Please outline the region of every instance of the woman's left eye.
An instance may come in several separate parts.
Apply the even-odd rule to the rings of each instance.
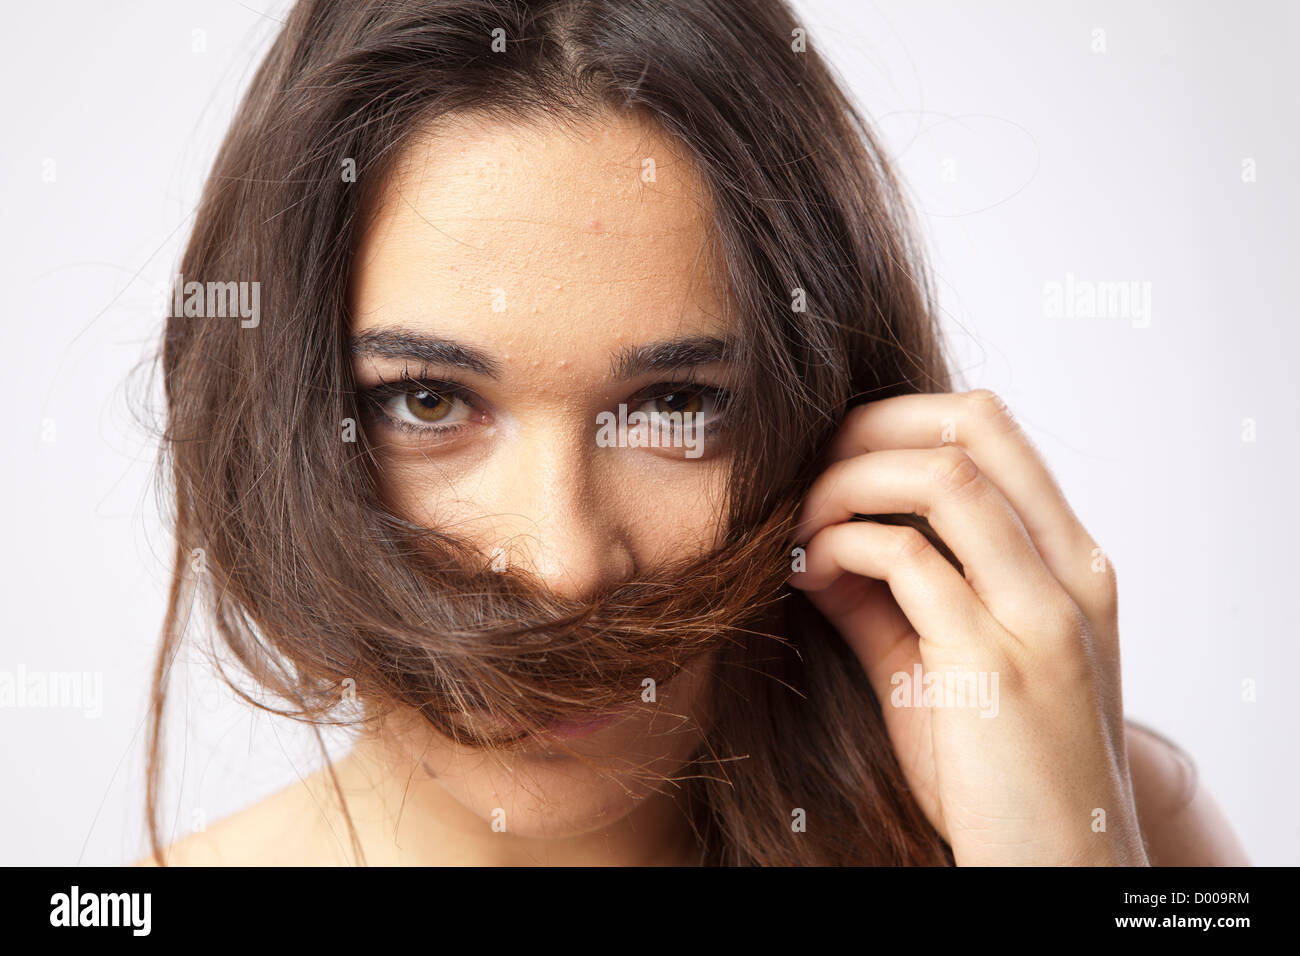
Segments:
[[[707,386],[691,385],[672,386],[670,391],[664,391],[645,402],[637,409],[651,416],[659,416],[673,414],[690,414],[696,416],[698,422],[709,422],[720,414],[723,403],[720,389]]]

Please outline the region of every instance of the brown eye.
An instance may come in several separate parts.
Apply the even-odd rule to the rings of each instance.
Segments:
[[[661,413],[699,413],[703,407],[703,395],[699,389],[678,391],[661,396],[655,400],[655,411]]]
[[[404,402],[405,409],[415,418],[424,422],[435,422],[447,417],[454,403],[454,399],[431,391],[422,390],[407,393]]]
[[[447,438],[463,424],[485,423],[488,417],[475,406],[476,397],[466,389],[453,383],[432,381],[426,382],[404,377],[401,382],[384,384],[365,390],[364,396],[369,412],[374,412],[378,425],[395,428],[410,435],[419,434],[421,438]]]

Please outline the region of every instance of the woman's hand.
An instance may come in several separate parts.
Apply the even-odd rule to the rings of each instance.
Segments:
[[[800,512],[798,540],[806,543],[806,570],[791,577],[849,642],[878,697],[898,759],[921,807],[950,845],[959,865],[1147,864],[1126,759],[1120,678],[1115,574],[1110,562],[1080,523],[1037,453],[999,398],[985,389],[964,394],[910,395],[878,401],[852,410],[832,445],[830,467],[815,481]],[[920,532],[910,528],[851,520],[852,516],[911,512],[924,516],[964,568],[964,578]],[[954,700],[946,673],[990,696]],[[918,669],[937,683],[937,689],[913,686]]]

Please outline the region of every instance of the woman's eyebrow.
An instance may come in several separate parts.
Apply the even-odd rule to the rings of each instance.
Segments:
[[[615,380],[627,379],[651,372],[670,370],[708,364],[725,360],[731,355],[734,349],[734,342],[727,339],[710,336],[696,336],[625,347],[613,357],[612,376]]]
[[[450,340],[402,328],[367,330],[353,337],[351,342],[352,354],[397,359],[412,359],[423,363],[463,369],[497,380],[501,378],[502,364],[480,349]],[[695,336],[624,347],[611,358],[611,373],[613,380],[623,380],[649,373],[709,364],[725,360],[733,352],[734,344],[731,340],[712,336]]]
[[[353,337],[351,345],[353,354],[402,359],[414,359],[430,365],[440,365],[463,369],[494,379],[500,379],[501,364],[481,350],[445,339],[399,328],[369,330]]]

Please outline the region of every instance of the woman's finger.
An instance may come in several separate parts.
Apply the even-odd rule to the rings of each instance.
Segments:
[[[1022,638],[1060,629],[1066,614],[1079,614],[1071,599],[1041,559],[1013,507],[962,448],[952,445],[934,449],[895,449],[873,452],[836,462],[815,481],[801,508],[797,532],[806,541],[827,527],[849,521],[856,514],[916,513],[925,517],[961,563],[971,588],[1005,629]]]
[[[961,574],[914,528],[865,522],[832,524],[815,535],[806,548],[806,571],[791,576],[790,584],[805,591],[850,643],[876,687],[889,677],[881,669],[898,650],[898,643],[915,632],[933,657],[970,663],[987,658],[988,643],[1004,632]],[[863,601],[871,595],[859,593],[852,602],[838,600],[833,592],[853,584],[845,575],[861,576],[885,583],[906,620],[883,616],[877,607],[870,627],[855,627],[845,618],[877,606]],[[874,582],[862,582],[862,587],[870,588]]]
[[[1115,613],[1115,576],[1108,557],[1103,554],[1078,518],[1035,447],[998,395],[984,388],[965,393],[903,395],[878,401],[852,409],[832,444],[829,458],[833,462],[888,448],[932,448],[951,443],[963,448],[1016,512],[1042,560],[1089,618],[1099,622]]]

